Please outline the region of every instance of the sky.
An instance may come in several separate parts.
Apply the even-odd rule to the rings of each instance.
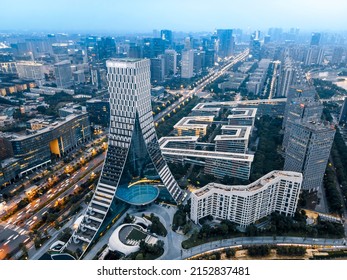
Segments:
[[[73,31],[100,31],[123,32],[149,32],[155,29],[170,29],[176,31],[192,32],[203,31],[212,31],[218,28],[264,29],[271,27],[280,27],[287,28],[296,27],[306,31],[347,30],[347,0],[341,0],[206,0],[82,0],[0,0],[0,30],[16,30],[29,31],[33,30],[62,32]]]

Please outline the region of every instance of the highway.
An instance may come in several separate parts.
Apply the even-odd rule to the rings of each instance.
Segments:
[[[186,90],[182,92],[180,91],[176,91],[184,95],[164,110],[154,116],[154,121],[157,122],[162,118],[173,111],[177,107],[184,102],[189,98],[203,91],[204,87],[211,83],[223,75],[233,66],[240,61],[244,60],[249,54],[249,49],[246,49],[245,51],[235,57],[230,58],[228,62],[219,69],[210,70],[212,71],[208,75],[204,77],[199,81],[197,82],[197,86],[191,90]]]
[[[41,220],[43,215],[47,212],[49,208],[66,196],[73,194],[76,189],[82,184],[87,181],[91,174],[101,171],[106,152],[103,152],[77,170],[64,180],[30,203],[24,208],[17,212],[5,221],[0,224],[0,259],[2,259],[9,253],[18,248],[19,244],[23,242],[23,243],[27,244],[31,242],[28,234],[30,230],[35,224]],[[59,174],[64,173],[64,166],[58,171],[54,173]],[[48,183],[46,178],[44,183],[40,184],[42,188]],[[44,229],[49,229],[51,225],[46,225]],[[23,194],[19,196],[24,198],[27,194]],[[86,148],[91,147],[91,144],[87,144]],[[100,142],[96,139],[93,143]]]
[[[279,245],[277,244],[286,245],[296,245],[317,246],[321,246],[335,248],[347,249],[346,243],[346,239],[332,239],[314,238],[292,237],[267,237],[241,237],[216,241],[207,243],[187,249],[182,249],[181,255],[176,257],[175,259],[185,259],[199,254],[203,254],[211,251],[216,250],[223,248],[232,246],[249,245]]]

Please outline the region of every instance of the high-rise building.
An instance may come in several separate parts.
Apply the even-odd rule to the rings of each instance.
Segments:
[[[335,64],[337,65],[341,63],[342,61],[344,50],[345,49],[341,47],[337,47],[335,48],[334,48],[331,61],[331,64]]]
[[[283,121],[285,127],[285,131],[282,145],[283,149],[286,149],[288,144],[289,139],[291,136],[291,128],[294,122],[298,120],[314,121],[319,122],[323,111],[323,105],[318,101],[312,98],[301,97],[299,98],[294,98],[287,102],[285,110],[286,114],[285,113],[285,118]]]
[[[160,83],[164,81],[165,75],[165,60],[163,55],[159,55],[158,57],[150,59],[151,80],[152,83]]]
[[[335,134],[335,127],[314,122],[309,122],[305,120],[298,120],[291,125],[290,135],[285,155],[285,159],[284,170],[299,172],[303,173],[303,181],[302,185],[303,189],[310,190],[316,189],[317,190],[322,186],[323,179]]]
[[[321,33],[312,33],[311,38],[311,40],[310,45],[313,46],[319,46],[321,38]]]
[[[73,85],[72,74],[71,65],[70,61],[66,60],[64,61],[59,62],[55,64],[54,65],[54,70],[56,81],[57,87],[67,88]]]
[[[110,104],[108,100],[92,99],[86,101],[86,109],[89,115],[89,119],[92,125],[102,125],[103,127],[107,127],[109,126],[110,116]]]
[[[17,68],[18,76],[21,78],[32,79],[36,81],[41,86],[44,80],[44,71],[43,64],[29,61],[27,62],[22,61],[24,62],[18,62],[17,64]]]
[[[211,183],[191,193],[191,219],[198,224],[200,219],[210,215],[217,220],[229,220],[244,228],[269,215],[274,212],[277,212],[287,216],[293,216],[296,210],[303,178],[301,173],[284,171],[272,171],[251,184],[243,186],[238,185],[234,186],[215,183]]]
[[[97,235],[103,223],[107,223],[106,215],[111,216],[119,201],[135,205],[144,205],[152,202],[159,196],[159,191],[170,195],[173,201],[180,203],[184,198],[184,194],[174,179],[161,153],[154,126],[152,112],[150,94],[151,87],[150,82],[150,59],[127,59],[114,59],[106,62],[108,73],[110,100],[110,109],[111,113],[108,151],[97,187],[78,228],[73,234],[67,245],[67,249],[79,247],[83,251],[87,249],[89,245]],[[153,183],[161,181],[164,187]]]
[[[194,50],[190,49],[188,50],[184,50],[182,51],[181,66],[181,78],[189,79],[193,77],[194,73]]]
[[[164,42],[166,48],[170,47],[170,45],[171,47],[173,42],[172,31],[170,30],[161,30],[161,38]]]
[[[232,35],[233,31],[232,29],[217,29],[217,35],[219,43],[218,46],[218,55],[221,57],[228,57],[232,55],[233,53],[234,44],[233,37]]]
[[[194,50],[194,62],[193,69],[194,73],[198,73],[201,72],[203,67],[204,67],[205,63],[205,52],[203,51],[198,50]]]
[[[177,71],[177,52],[174,50],[168,49],[170,50],[165,50],[165,56],[164,54],[165,62],[165,76],[169,77],[170,76],[176,75]]]
[[[346,125],[347,123],[347,97],[345,97],[342,106],[340,113],[339,119],[339,123],[343,125]]]

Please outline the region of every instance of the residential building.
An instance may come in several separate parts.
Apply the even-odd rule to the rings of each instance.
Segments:
[[[296,211],[303,178],[301,173],[284,171],[273,171],[248,185],[240,185],[232,186],[215,183],[210,183],[203,187],[192,192],[191,197],[191,209],[190,216],[194,223],[198,224],[200,219],[211,215],[216,221],[227,220],[235,223],[244,228],[275,212],[288,216],[294,216]]]

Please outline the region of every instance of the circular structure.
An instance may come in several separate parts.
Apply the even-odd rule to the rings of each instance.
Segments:
[[[123,201],[132,205],[145,205],[150,203],[156,200],[159,194],[159,190],[155,185],[151,185],[147,184],[145,185],[134,185],[130,187],[126,186],[122,186],[118,187],[116,195],[119,199]]]
[[[109,240],[108,246],[111,251],[117,251],[122,253],[128,255],[139,250],[139,245],[140,241],[145,240],[147,236],[142,227],[138,225],[130,224],[123,224],[117,228],[112,234]]]

